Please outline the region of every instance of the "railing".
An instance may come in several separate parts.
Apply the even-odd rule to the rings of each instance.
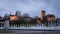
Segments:
[[[46,23],[42,24],[9,24],[10,27],[18,27],[23,26],[27,27],[32,26],[39,26],[43,27],[44,26],[49,27],[56,26],[60,26],[60,23],[56,22],[57,23],[53,23],[47,22],[47,25]],[[4,23],[0,23],[0,27],[4,27]]]
[[[16,25],[18,24],[14,24],[12,25],[11,23],[10,27],[18,27],[22,26],[27,27],[33,26],[37,26],[44,27],[42,26],[49,27],[54,27],[59,26],[60,28],[60,25],[52,24],[47,25],[41,24],[20,24]]]
[[[51,23],[53,22],[47,22],[46,24],[46,22],[42,24],[37,24],[39,23],[35,24],[9,24],[9,21],[5,21],[5,22],[0,24],[0,29],[9,29],[13,28],[14,29],[13,27],[16,27],[16,29],[23,27],[21,26],[26,27],[50,27],[48,28],[53,27],[60,27],[60,22],[55,22]]]

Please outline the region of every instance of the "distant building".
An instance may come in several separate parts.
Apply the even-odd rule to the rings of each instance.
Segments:
[[[0,16],[0,27],[3,27],[4,26],[5,18]]]
[[[15,15],[10,15],[9,20],[12,21],[18,21],[19,19],[19,17]]]
[[[41,11],[40,21],[42,22],[46,21],[46,13],[43,9],[43,11]]]
[[[6,21],[7,19],[8,21],[10,14],[7,14],[7,12],[4,17]]]
[[[54,17],[56,16],[54,15],[48,14],[50,15],[46,15],[48,21],[53,21],[57,18]]]
[[[60,18],[56,18],[56,20],[60,22]]]
[[[5,20],[5,18],[0,16],[0,22],[4,22]]]
[[[24,17],[29,17],[31,16],[27,13],[25,13],[21,16]]]
[[[16,11],[15,15],[16,15],[20,17],[21,16],[21,12],[20,11]]]
[[[29,22],[30,22],[31,18],[29,14],[27,13],[25,13],[25,15],[24,13],[22,17],[24,21]]]

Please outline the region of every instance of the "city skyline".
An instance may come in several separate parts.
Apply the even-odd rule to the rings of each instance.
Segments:
[[[2,16],[3,15],[4,17],[5,13],[8,13],[9,15],[10,11],[13,15],[17,10],[21,11],[22,14],[27,13],[32,16],[40,16],[40,12],[43,10],[47,11],[46,12],[46,14],[53,14],[59,17],[60,17],[59,14],[60,9],[59,6],[60,5],[59,2],[60,0],[48,0],[50,1],[46,0],[0,0],[0,15]],[[58,12],[57,13],[57,11],[58,11]]]

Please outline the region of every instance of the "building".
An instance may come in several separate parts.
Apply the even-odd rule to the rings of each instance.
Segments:
[[[16,21],[20,20],[21,14],[21,12],[20,11],[16,11],[15,15],[11,15],[10,13],[9,20],[12,21]]]
[[[4,26],[5,18],[0,16],[0,27],[3,27]]]
[[[8,21],[10,14],[7,14],[7,12],[4,17],[6,21],[7,19]]]
[[[10,15],[9,20],[12,21],[18,21],[19,20],[19,16],[15,15]]]
[[[5,20],[5,18],[0,16],[0,22],[4,22]]]
[[[24,13],[22,17],[25,22],[30,22],[31,18],[29,14],[27,13],[25,13],[25,15]]]
[[[41,12],[40,21],[42,22],[46,21],[46,12],[44,10]]]
[[[56,19],[55,16],[56,15],[48,14],[50,15],[46,15],[48,21],[54,21]]]
[[[15,15],[16,15],[20,17],[21,16],[21,12],[20,11],[16,11]]]

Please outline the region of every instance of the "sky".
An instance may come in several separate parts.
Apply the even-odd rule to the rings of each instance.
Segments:
[[[46,11],[46,14],[53,14],[58,17],[60,17],[60,0],[0,0],[0,15],[3,16],[7,13],[7,14],[12,13],[10,14],[15,14],[15,13],[18,9],[21,13],[22,14],[27,13],[31,16],[40,16],[41,11],[44,10]]]

